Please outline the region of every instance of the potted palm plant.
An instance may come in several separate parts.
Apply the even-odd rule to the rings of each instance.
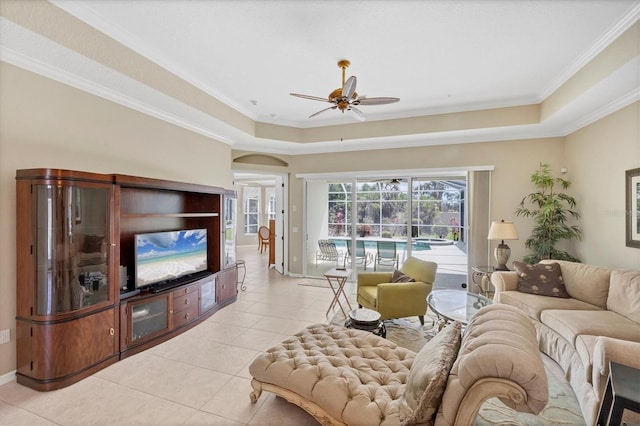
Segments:
[[[556,248],[556,244],[563,240],[581,239],[582,230],[576,225],[569,225],[569,219],[580,219],[580,214],[574,209],[576,205],[575,199],[562,191],[570,188],[570,181],[552,175],[549,165],[540,163],[540,168],[531,175],[531,181],[538,189],[524,197],[515,212],[519,216],[534,218],[535,224],[531,234],[525,242],[525,246],[532,252],[524,257],[524,261],[531,264],[536,263],[543,259],[553,259],[579,262],[580,260],[568,253]],[[555,189],[559,186],[560,190]]]

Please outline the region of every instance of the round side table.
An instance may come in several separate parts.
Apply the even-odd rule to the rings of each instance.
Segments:
[[[365,308],[351,310],[349,313],[348,318],[345,322],[345,327],[350,328],[367,331],[384,338],[386,338],[386,328],[383,321],[380,319],[381,315],[377,312],[373,310]]]

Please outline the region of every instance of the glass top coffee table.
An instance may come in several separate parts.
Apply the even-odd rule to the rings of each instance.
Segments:
[[[442,329],[448,322],[460,321],[465,327],[478,310],[485,306],[492,304],[492,300],[481,295],[470,292],[458,290],[446,290],[433,290],[427,297],[427,302],[430,309],[437,315],[439,324],[438,330]]]

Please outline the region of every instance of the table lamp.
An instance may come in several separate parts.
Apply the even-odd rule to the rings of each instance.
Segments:
[[[513,222],[506,222],[502,220],[499,222],[493,221],[491,225],[487,239],[490,240],[499,240],[502,242],[494,249],[494,255],[498,264],[495,270],[500,271],[507,271],[509,270],[506,264],[510,256],[511,251],[508,245],[504,244],[504,240],[517,240],[518,236]]]

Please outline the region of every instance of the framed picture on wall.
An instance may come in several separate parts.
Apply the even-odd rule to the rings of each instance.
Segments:
[[[626,171],[626,246],[631,247],[640,248],[640,168],[629,170]]]

